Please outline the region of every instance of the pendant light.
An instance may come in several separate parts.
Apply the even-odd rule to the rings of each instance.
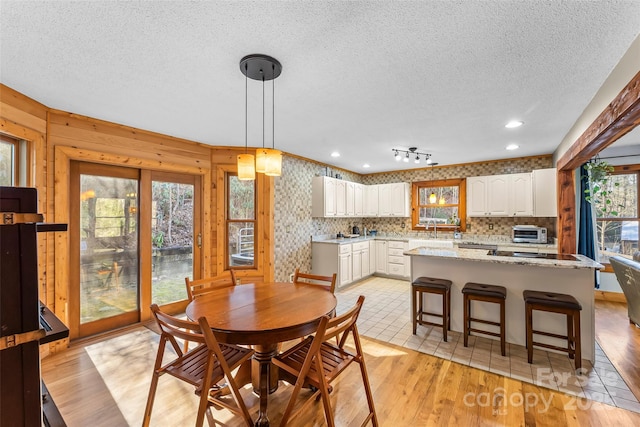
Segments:
[[[435,204],[437,201],[437,197],[435,193],[433,187],[431,193],[429,196],[429,203],[431,204]],[[432,162],[430,163],[431,167],[431,178],[433,181],[433,166],[438,163],[435,163]]]
[[[431,204],[435,204],[437,201],[437,197],[433,189],[429,197],[429,203]]]
[[[265,86],[264,74],[261,69],[262,79],[262,107],[263,123],[262,148],[258,148],[256,151],[256,162],[255,164],[256,172],[261,173],[266,173],[266,168],[268,149],[265,148],[265,99],[265,91],[264,84]]]
[[[244,57],[240,62],[240,68],[245,77],[255,80],[261,80],[263,85],[263,147],[256,150],[255,171],[262,173],[269,176],[281,176],[282,155],[280,150],[275,150],[275,133],[274,129],[275,123],[275,85],[272,81],[272,100],[273,134],[272,149],[264,148],[265,122],[265,97],[264,82],[270,80],[275,80],[280,74],[282,70],[282,66],[276,59],[266,55],[258,54],[252,54]]]
[[[248,147],[248,108],[247,91],[248,81],[247,77],[248,73],[246,72],[248,64],[245,64],[245,153],[237,156],[237,167],[238,179],[242,181],[249,180],[255,180],[255,175],[254,156],[247,153]]]
[[[281,151],[275,149],[275,77],[275,64],[272,63],[272,75],[274,75],[272,83],[272,149],[267,151],[266,166],[265,174],[268,176],[281,176],[282,162],[282,155]]]

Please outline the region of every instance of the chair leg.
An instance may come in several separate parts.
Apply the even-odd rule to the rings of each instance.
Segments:
[[[451,309],[450,311],[451,303],[451,295],[450,291],[448,291],[446,292],[447,300],[447,326],[448,330],[451,330]]]
[[[533,347],[532,340],[533,342],[532,321],[532,308],[530,304],[525,304],[526,318],[526,342],[528,362],[530,364],[532,363],[533,355]]]
[[[567,314],[566,317],[567,329],[568,351],[568,355],[570,359],[575,359],[575,336],[573,316],[572,314]]]
[[[321,374],[320,375],[319,387],[322,399],[325,415],[325,419],[328,427],[335,427],[335,423],[333,413],[331,406],[329,392],[324,376]],[[319,373],[323,373],[322,361],[315,357],[316,371]]]
[[[505,315],[505,302],[501,300],[500,305],[500,331],[501,349],[501,353],[504,358],[506,355],[506,333],[505,328],[506,330]]]
[[[573,333],[574,331],[575,355],[575,368],[580,370],[581,366],[581,341],[580,318],[580,311],[575,311],[573,316],[574,324]]]
[[[416,290],[412,289],[412,317],[413,333],[415,336],[417,329],[417,310],[416,312],[417,307],[416,294]]]
[[[467,295],[464,293],[463,302],[464,308],[463,312],[464,328],[463,326],[464,343],[464,347],[468,347],[468,340],[470,324],[469,318],[470,314],[470,301]]]
[[[357,363],[360,365],[360,369],[363,382],[367,399],[367,401],[371,416],[371,420],[374,427],[378,427],[378,421],[377,416],[375,410],[373,398],[366,367],[364,363],[364,359],[362,359]]]
[[[148,427],[149,425],[154,401],[158,383],[159,375],[154,371],[152,378],[144,415],[143,420],[142,427]]]
[[[445,291],[442,295],[442,311],[443,315],[442,319],[443,327],[443,338],[444,342],[447,342],[447,335],[448,325],[447,320],[448,316],[447,303],[447,292]]]

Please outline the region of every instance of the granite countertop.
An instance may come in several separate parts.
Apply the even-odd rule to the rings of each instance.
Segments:
[[[352,238],[338,238],[317,240],[313,240],[313,243],[340,244],[347,244],[372,240],[399,241],[408,242],[413,240],[426,241],[427,247],[429,241],[438,242],[453,242],[454,245],[467,244],[488,244],[500,246],[509,246],[525,248],[555,248],[556,244],[515,243],[508,241],[500,241],[464,238],[462,239],[435,239],[427,237],[390,236],[379,236],[363,236]],[[437,244],[433,246],[441,246]]]
[[[462,260],[506,264],[561,268],[572,268],[576,269],[585,268],[600,269],[604,268],[602,265],[582,255],[575,255],[576,261],[538,258],[530,258],[488,255],[488,251],[479,249],[465,249],[453,248],[439,249],[433,248],[421,247],[404,252],[404,255],[413,256],[421,256],[437,258],[449,258]]]

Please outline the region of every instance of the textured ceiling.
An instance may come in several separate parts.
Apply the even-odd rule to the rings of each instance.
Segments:
[[[277,57],[284,69],[276,82],[275,146],[281,150],[361,173],[425,166],[394,162],[391,149],[413,147],[433,154],[434,161],[445,164],[552,153],[640,31],[640,1],[498,1],[344,2],[208,1],[123,2],[109,1],[74,2],[0,1],[0,81],[50,107],[213,145],[244,146],[244,77],[239,70],[238,61],[247,54],[262,53]],[[249,81],[249,146],[262,146],[262,90],[260,82]],[[524,120],[525,125],[516,129],[503,128],[510,119]],[[271,145],[271,116],[267,116],[267,145]],[[519,151],[505,151],[510,142],[520,145]],[[267,86],[267,105],[271,105],[271,86]],[[338,159],[329,156],[334,149],[342,154]]]

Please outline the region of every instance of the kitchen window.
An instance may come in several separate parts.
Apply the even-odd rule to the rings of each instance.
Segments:
[[[256,188],[254,180],[249,181],[239,180],[236,173],[227,173],[227,194],[226,231],[227,252],[226,257],[227,263],[226,268],[242,268],[244,267],[255,268],[254,247],[255,242],[254,239],[256,228]]]
[[[412,187],[412,229],[417,230],[434,230],[434,223],[438,229],[454,231],[466,231],[466,190],[465,179],[449,179],[442,180],[413,182]]]
[[[599,251],[599,261],[607,265],[609,256],[621,254],[631,257],[634,252],[638,250],[640,221],[640,202],[638,198],[640,191],[640,165],[616,166],[609,181],[611,193],[609,199],[614,207],[617,215],[610,214],[604,217],[597,217],[596,222],[597,233],[596,238]],[[604,210],[601,206],[595,205],[596,212],[610,211],[611,209]]]

